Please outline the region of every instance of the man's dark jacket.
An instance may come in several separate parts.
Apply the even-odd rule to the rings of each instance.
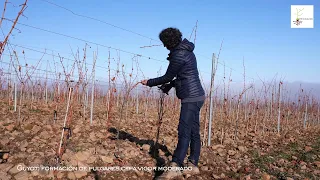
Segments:
[[[170,62],[168,68],[164,76],[148,80],[147,85],[150,87],[164,84],[170,82],[170,85],[176,89],[176,94],[178,98],[182,100],[182,102],[192,102],[201,101],[205,99],[205,93],[200,81],[197,67],[197,63],[196,58],[193,52],[194,48],[195,48],[194,44],[186,39],[184,39],[177,47],[170,51],[169,57],[167,58]],[[173,79],[176,77],[175,81]]]

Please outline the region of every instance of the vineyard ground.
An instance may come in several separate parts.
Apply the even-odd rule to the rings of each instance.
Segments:
[[[127,117],[120,122],[118,116],[111,117],[111,120],[107,121],[105,108],[95,107],[94,122],[90,127],[89,119],[84,119],[82,114],[77,110],[73,110],[72,129],[72,135],[68,142],[67,149],[63,156],[61,165],[68,167],[109,167],[116,166],[139,167],[153,167],[165,165],[169,161],[177,143],[177,118],[165,116],[161,127],[159,144],[154,146],[157,129],[157,113],[149,114],[145,117],[143,113],[135,114],[134,108],[129,112]],[[320,179],[320,134],[319,127],[315,127],[304,130],[292,130],[278,136],[274,134],[262,135],[251,132],[244,135],[244,131],[240,125],[239,133],[241,138],[236,142],[229,138],[221,145],[217,139],[218,129],[213,127],[213,143],[211,147],[202,147],[199,167],[202,174],[194,176],[184,176],[179,179],[271,179]],[[0,179],[53,179],[54,175],[53,171],[19,171],[18,167],[57,166],[54,161],[55,153],[60,141],[64,117],[65,107],[59,107],[57,122],[53,122],[53,105],[38,104],[23,106],[21,112],[21,122],[17,122],[18,116],[16,112],[9,110],[6,102],[0,102],[0,150],[10,150],[8,161],[0,163]],[[56,176],[61,179],[152,179],[162,172],[132,171],[121,172],[117,171],[101,171],[97,172],[73,171],[58,171]],[[121,162],[114,157],[116,151],[121,158]],[[119,139],[115,139],[117,130],[120,130]],[[74,109],[81,109],[81,107],[74,107]]]

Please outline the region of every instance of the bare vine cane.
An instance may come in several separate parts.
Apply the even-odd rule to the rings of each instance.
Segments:
[[[54,104],[55,106],[54,113],[53,117],[54,115],[54,125],[57,121],[58,111],[58,106],[60,102],[60,97],[58,92],[59,90],[59,86],[60,85],[56,84],[55,93],[56,93],[54,99]]]
[[[119,148],[119,144],[120,130],[119,132],[120,124],[118,128],[117,129],[116,142],[116,152],[115,150],[114,155],[117,160],[119,164],[120,165],[124,165],[125,163],[125,162],[121,157],[119,149],[121,148]],[[125,99],[122,104],[121,107],[121,109],[123,109],[124,105],[124,102],[127,100],[130,93],[137,85],[141,83],[142,85],[142,82],[137,82],[136,84],[129,88],[128,89],[126,92],[124,99],[125,97]],[[121,116],[119,122],[123,121],[122,120],[122,114],[121,112],[120,115]],[[122,112],[122,110],[120,111]]]
[[[68,97],[66,112],[64,122],[62,129],[61,137],[59,146],[56,153],[56,163],[57,167],[59,166],[61,162],[62,156],[66,150],[67,144],[68,139],[70,138],[72,134],[71,128],[72,114],[73,116],[72,109],[72,103],[73,97],[72,99],[74,88],[71,84],[73,81],[69,81],[71,82],[70,84],[68,83],[69,90]],[[55,169],[54,173],[55,177],[57,175],[57,171]]]

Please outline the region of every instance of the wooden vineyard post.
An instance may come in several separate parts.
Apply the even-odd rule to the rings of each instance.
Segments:
[[[92,70],[92,85],[91,98],[91,102],[90,117],[90,125],[92,125],[93,121],[93,111],[94,105],[95,85],[95,64],[97,59],[97,55],[98,54],[94,53],[93,69]]]
[[[282,83],[281,80],[279,84],[278,97],[278,118],[277,131],[279,135],[280,133],[280,128],[281,114],[280,108],[281,102],[281,87]]]
[[[209,115],[209,119],[208,136],[208,140],[207,145],[210,146],[211,144],[211,136],[213,116],[213,99],[214,83],[214,79],[216,71],[215,64],[215,54],[213,54],[212,63],[212,69],[211,80],[210,93],[209,98],[210,96],[210,104]]]
[[[140,113],[139,112],[139,97],[138,92],[139,94],[138,89],[137,87],[136,90],[136,114]]]
[[[14,86],[14,110],[16,113],[17,109],[17,88],[16,81],[15,79]]]
[[[56,153],[56,160],[58,166],[59,164],[63,154],[64,153],[66,149],[67,141],[69,139],[71,135],[71,126],[70,128],[72,117],[72,101],[73,87],[69,87],[69,92],[68,96],[66,113],[65,115],[63,127],[61,135],[60,143],[58,149]]]

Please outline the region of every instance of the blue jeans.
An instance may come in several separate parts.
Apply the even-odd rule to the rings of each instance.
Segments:
[[[176,163],[180,166],[182,167],[183,165],[184,157],[185,159],[190,143],[190,155],[188,158],[188,160],[197,166],[199,161],[201,145],[200,136],[200,118],[199,114],[200,110],[204,103],[204,101],[201,101],[197,102],[190,102],[182,103],[181,106],[180,116],[178,128],[178,143],[173,155],[172,161]]]

